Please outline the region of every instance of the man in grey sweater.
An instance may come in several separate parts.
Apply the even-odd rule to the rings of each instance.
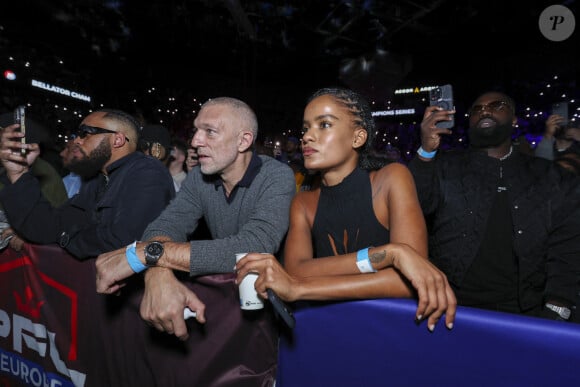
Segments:
[[[201,108],[194,122],[196,132],[191,142],[199,154],[199,164],[189,173],[176,197],[155,221],[148,225],[140,241],[121,249],[100,255],[97,260],[97,293],[118,294],[128,277],[145,269],[145,292],[141,305],[141,316],[156,328],[186,341],[189,337],[188,327],[184,317],[184,307],[196,312],[197,322],[208,325],[206,331],[211,330],[210,310],[220,307],[215,303],[227,302],[214,297],[207,304],[177,277],[173,270],[187,272],[194,282],[209,274],[228,273],[227,286],[234,287],[235,252],[262,252],[276,254],[280,249],[288,228],[290,203],[295,191],[295,183],[292,171],[289,167],[268,156],[259,156],[251,149],[259,128],[256,117],[249,105],[235,98],[222,97],[208,100]],[[189,236],[198,226],[203,218],[211,234],[211,240],[187,240]]]

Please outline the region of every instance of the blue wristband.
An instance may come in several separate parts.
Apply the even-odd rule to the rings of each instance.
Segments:
[[[126,247],[126,258],[128,263],[132,270],[136,273],[138,273],[148,268],[147,267],[147,266],[142,263],[141,262],[138,258],[137,254],[136,253],[136,245],[136,241]]]
[[[358,268],[361,273],[370,273],[378,271],[374,269],[370,261],[368,255],[368,253],[369,247],[362,249],[357,252],[357,261],[356,263]]]
[[[417,153],[422,157],[427,159],[431,159],[434,158],[437,152],[437,150],[434,150],[430,152],[425,151],[422,147],[422,146],[418,148]]]

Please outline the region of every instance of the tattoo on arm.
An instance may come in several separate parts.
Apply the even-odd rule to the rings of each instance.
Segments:
[[[381,250],[383,251],[375,252],[369,255],[369,260],[370,260],[372,264],[377,264],[385,260],[386,256],[386,250]]]
[[[385,249],[369,254],[369,259],[371,263],[376,268],[383,268],[388,267],[394,265],[394,261],[395,257],[392,251],[388,252],[387,249]]]

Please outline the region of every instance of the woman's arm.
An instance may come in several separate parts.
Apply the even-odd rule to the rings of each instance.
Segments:
[[[313,259],[311,232],[318,196],[317,191],[297,195],[292,202],[289,234],[286,242],[285,257],[285,271],[272,255],[249,254],[237,264],[238,282],[250,271],[257,272],[261,275],[256,282],[256,289],[266,298],[266,288],[271,288],[287,301],[304,300],[330,300],[393,297],[411,297],[416,293],[419,299],[417,319],[428,318],[428,325],[431,330],[443,313],[447,314],[446,323],[450,328],[455,317],[456,300],[444,274],[427,260],[427,235],[425,223],[419,204],[413,180],[405,166],[392,164],[372,175],[373,207],[379,221],[391,230],[391,243],[370,248],[368,254],[375,273],[361,273],[356,263],[356,253]]]
[[[373,191],[382,181],[385,186],[386,195],[373,195],[381,198],[378,202],[374,200],[375,213],[381,222],[386,219],[385,225],[390,231],[390,243],[403,243],[409,245],[421,256],[427,258],[428,254],[427,233],[425,221],[419,202],[415,184],[412,175],[405,165],[395,164],[390,164],[379,171],[373,176]],[[381,207],[382,203],[386,203],[388,207],[386,210]],[[382,201],[383,196],[387,197]]]
[[[311,232],[318,201],[318,191],[298,194],[292,201],[290,227],[286,243],[284,265],[289,274],[301,278],[317,277],[316,281],[307,288],[314,288],[311,293],[305,288],[301,293],[310,299],[317,297],[356,298],[393,297],[410,297],[414,294],[408,283],[401,278],[400,274],[390,266],[374,267],[385,271],[377,286],[373,286],[373,281],[369,281],[368,276],[361,274],[356,263],[356,253],[313,259]],[[427,244],[426,227],[418,201],[412,176],[406,167],[400,164],[390,164],[372,175],[373,206],[376,216],[383,225],[390,230],[392,243],[404,243],[410,246],[421,256],[427,257]],[[340,287],[345,280],[352,293],[336,292],[335,286]],[[321,281],[323,276],[341,276],[340,281]],[[390,243],[379,246],[383,252],[390,249]],[[368,292],[363,291],[368,285]],[[381,286],[387,282],[389,286]]]

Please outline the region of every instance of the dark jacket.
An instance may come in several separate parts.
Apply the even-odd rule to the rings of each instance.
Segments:
[[[39,182],[29,171],[13,184],[7,184],[0,192],[0,199],[10,224],[17,233],[32,243],[41,244],[58,243],[78,259],[94,257],[105,252],[115,250],[140,238],[147,225],[156,218],[175,195],[173,181],[167,168],[157,160],[137,151],[110,165],[107,169],[107,176],[100,174],[94,178],[84,182],[79,193],[57,208],[53,207],[41,193]]]
[[[54,167],[47,161],[39,157],[38,157],[30,167],[30,173],[38,179],[40,184],[41,189],[44,195],[53,206],[61,206],[68,198],[67,192],[63,182],[62,178]],[[7,177],[4,167],[0,165],[0,190],[2,190],[5,185],[10,184]]]
[[[420,201],[429,226],[429,254],[431,261],[444,272],[454,288],[460,287],[466,273],[477,254],[483,238],[488,217],[498,184],[500,163],[503,163],[503,175],[508,191],[513,223],[513,247],[520,271],[518,284],[520,309],[524,310],[541,305],[548,298],[562,299],[574,304],[578,293],[580,274],[580,180],[570,174],[565,175],[550,161],[521,153],[514,149],[512,156],[502,162],[483,153],[474,151],[441,153],[431,162],[425,162],[416,157],[408,164],[415,179]]]

